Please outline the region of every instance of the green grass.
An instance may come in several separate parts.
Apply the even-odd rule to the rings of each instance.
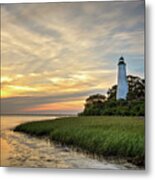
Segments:
[[[73,117],[63,118],[55,120],[40,121],[36,122],[29,122],[18,126],[13,130],[16,131],[27,133],[31,135],[40,136],[47,136],[51,139],[57,142],[79,148],[87,152],[101,156],[108,157],[112,157],[117,159],[120,158],[126,159],[131,162],[135,164],[140,166],[144,166],[145,145],[144,140],[144,121],[138,117],[134,117],[102,116],[94,117],[89,116],[85,117]]]

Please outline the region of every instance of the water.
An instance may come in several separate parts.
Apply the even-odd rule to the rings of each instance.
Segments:
[[[50,116],[52,117],[46,116],[2,116],[1,119],[1,166],[26,167],[36,167],[59,168],[86,168],[109,169],[133,169],[138,168],[130,164],[125,162],[121,163],[116,162],[110,163],[103,159],[101,160],[96,159],[85,154],[57,144],[52,143],[47,139],[41,139],[29,136],[21,133],[13,132],[12,129],[17,125],[25,122],[32,121],[48,119],[53,120],[58,117]]]

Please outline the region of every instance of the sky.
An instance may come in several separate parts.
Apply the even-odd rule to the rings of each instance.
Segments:
[[[100,93],[105,95],[108,89],[117,83],[117,65],[119,57],[123,56],[127,65],[127,74],[144,77],[144,1],[141,0],[137,1],[94,2],[64,3],[5,4],[1,5],[1,114],[8,114],[74,114],[83,110],[85,99],[90,95]]]

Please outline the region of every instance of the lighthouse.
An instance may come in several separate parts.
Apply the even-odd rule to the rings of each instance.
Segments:
[[[118,63],[118,76],[117,89],[116,98],[117,100],[122,99],[126,100],[125,99],[127,98],[128,88],[128,84],[126,74],[126,63],[124,62],[124,58],[121,56]]]

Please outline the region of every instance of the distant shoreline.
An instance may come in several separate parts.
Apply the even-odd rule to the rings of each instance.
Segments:
[[[74,114],[1,114],[1,116],[59,116],[63,117],[64,115],[64,117],[69,116],[74,116],[72,117],[76,116],[75,117],[78,115]]]

